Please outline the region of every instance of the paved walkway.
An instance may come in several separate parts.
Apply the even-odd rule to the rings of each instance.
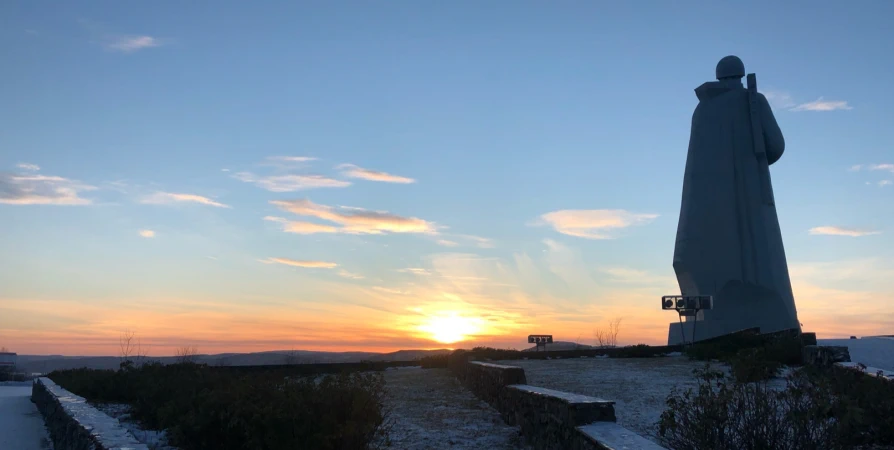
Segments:
[[[52,450],[52,445],[49,440],[43,419],[34,404],[30,401],[31,389],[30,383],[22,384],[0,383],[0,449],[33,450]]]

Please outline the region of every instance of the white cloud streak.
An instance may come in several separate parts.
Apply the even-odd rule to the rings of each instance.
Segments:
[[[267,160],[274,161],[291,162],[304,163],[314,161],[318,159],[316,157],[298,156],[272,156],[267,158]]]
[[[163,42],[157,38],[146,35],[130,35],[126,36],[118,36],[110,38],[106,44],[106,48],[110,50],[125,53],[130,53],[149,48],[158,47],[164,44]]]
[[[35,164],[25,163],[20,163],[16,166],[20,169],[28,171],[39,171],[40,167],[39,166]]]
[[[153,230],[146,229],[142,229],[144,230],[139,230],[138,234],[142,237],[147,238],[153,238],[157,235],[156,234]]]
[[[821,97],[814,101],[801,104],[793,107],[789,111],[815,111],[819,112],[839,110],[851,110],[853,108],[847,104],[847,101],[827,101]]]
[[[822,226],[811,228],[808,232],[810,235],[830,235],[841,236],[858,237],[881,234],[881,232],[877,231],[860,229],[831,226]]]
[[[319,188],[337,188],[346,187],[351,185],[349,181],[338,180],[319,175],[282,175],[258,176],[249,172],[239,172],[232,176],[241,181],[251,183],[255,185],[271,192],[293,192],[303,190]]]
[[[223,208],[230,208],[230,206],[215,201],[203,196],[192,194],[161,192],[157,192],[144,198],[139,203],[148,204],[167,205],[181,203],[196,203]]]

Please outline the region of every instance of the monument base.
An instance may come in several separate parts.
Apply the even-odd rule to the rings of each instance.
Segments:
[[[729,328],[732,324],[728,324],[715,320],[700,320],[696,321],[673,322],[669,324],[668,341],[668,345],[675,345],[708,339],[730,333]],[[685,333],[685,342],[684,338]]]
[[[726,320],[711,319],[704,320],[677,322],[673,322],[669,324],[668,340],[668,345],[676,345],[704,340],[737,332],[746,329],[754,327],[759,328],[761,334],[772,333],[789,329],[791,328],[783,326],[771,320],[763,321],[763,323],[750,323],[744,326],[741,320]],[[693,331],[695,335],[693,340]],[[683,334],[685,334],[685,340]]]

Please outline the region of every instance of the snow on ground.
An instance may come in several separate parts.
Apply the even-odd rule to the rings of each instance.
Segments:
[[[894,338],[878,337],[868,337],[859,339],[817,339],[818,345],[833,346],[847,346],[849,350],[851,361],[857,363],[861,363],[868,366],[890,371],[894,371]]]
[[[692,369],[704,367],[704,362],[693,361],[681,356],[651,358],[591,358],[503,361],[499,363],[524,368],[528,384],[571,393],[581,394],[613,401],[618,424],[653,440],[657,433],[656,423],[665,407],[665,400],[675,386],[682,390],[698,385]],[[723,368],[716,364],[712,364],[718,369]]]
[[[31,450],[49,450],[53,448],[42,417],[36,407],[30,400],[32,388],[30,381],[23,383],[3,383],[0,387],[0,449]]]
[[[499,413],[462,386],[446,369],[407,368],[399,370],[387,370],[384,374],[386,382],[386,407],[391,410],[392,428],[390,434],[391,448],[414,450],[449,448],[454,449],[486,449],[490,450],[526,448],[520,437],[518,428],[506,425],[502,420]]]
[[[175,447],[167,445],[166,433],[163,431],[144,430],[136,423],[130,419],[130,406],[125,404],[108,403],[91,404],[98,410],[118,420],[124,428],[131,432],[136,439],[141,443],[146,444],[150,450],[179,450]]]

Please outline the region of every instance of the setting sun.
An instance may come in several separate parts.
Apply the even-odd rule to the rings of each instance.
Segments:
[[[427,323],[419,327],[419,330],[428,334],[430,338],[440,343],[449,344],[462,341],[479,332],[481,319],[465,317],[463,317],[455,313],[449,313],[431,317]]]

